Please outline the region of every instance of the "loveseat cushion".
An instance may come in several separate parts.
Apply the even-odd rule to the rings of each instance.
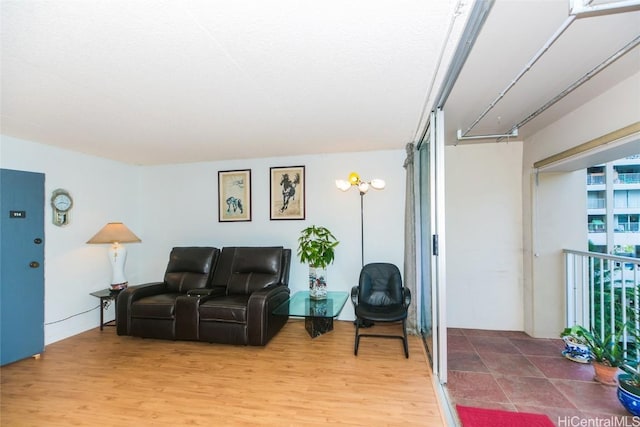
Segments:
[[[280,274],[259,273],[249,272],[247,273],[233,273],[230,278],[228,284],[228,293],[232,294],[249,295],[253,292],[271,285],[275,285],[279,282]]]
[[[200,321],[215,321],[241,323],[246,323],[247,319],[247,307],[249,295],[227,295],[229,296],[216,297],[208,300],[200,305],[199,311]]]
[[[146,297],[133,302],[131,306],[131,317],[138,318],[172,319],[174,316],[174,310],[176,298],[182,294],[178,293],[165,293]]]
[[[233,294],[248,295],[257,290],[280,283],[282,276],[283,247],[237,247],[232,250],[234,250],[234,255],[229,273],[227,279],[227,294]]]
[[[219,253],[218,249],[210,247],[174,247],[171,252],[164,278],[168,292],[174,292],[185,293],[190,290],[205,288],[209,284],[216,261]]]

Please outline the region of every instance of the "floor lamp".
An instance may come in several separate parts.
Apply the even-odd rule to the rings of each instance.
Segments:
[[[384,189],[386,185],[385,181],[381,179],[374,179],[370,181],[362,181],[358,173],[352,171],[347,180],[336,180],[336,185],[340,190],[345,192],[354,187],[358,189],[360,196],[360,214],[361,236],[361,260],[362,268],[364,265],[364,236],[363,213],[363,202],[364,196],[368,191],[371,188],[378,190]]]

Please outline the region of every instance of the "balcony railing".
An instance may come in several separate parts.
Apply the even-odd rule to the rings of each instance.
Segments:
[[[605,176],[603,175],[587,175],[587,184],[590,185],[600,185],[605,184]]]
[[[617,177],[618,178],[614,180],[614,183],[619,184],[635,184],[640,183],[640,173],[619,173]]]
[[[636,222],[619,222],[617,226],[614,229],[615,232],[639,232],[640,230],[640,223]]]
[[[602,198],[597,198],[599,199],[588,199],[588,209],[604,209],[606,206],[606,199]]]
[[[640,327],[640,259],[602,254],[601,253],[564,250],[565,260],[566,310],[566,326],[570,327],[577,324],[596,331],[603,337],[620,330],[622,325],[627,325],[622,337],[623,348],[634,354],[640,360],[640,347],[637,346],[633,337]]]

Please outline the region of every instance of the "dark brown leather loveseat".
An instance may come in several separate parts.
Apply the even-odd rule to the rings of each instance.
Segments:
[[[128,335],[140,337],[179,340],[194,340],[228,344],[265,345],[287,322],[288,316],[272,315],[274,309],[289,298],[290,291],[288,285],[291,256],[291,250],[280,247],[225,247],[221,250],[213,247],[176,247],[171,250],[170,258],[163,281],[132,286],[122,291],[118,297],[116,321],[118,335]]]

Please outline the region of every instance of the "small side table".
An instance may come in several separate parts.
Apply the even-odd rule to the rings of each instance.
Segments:
[[[345,304],[349,295],[347,292],[337,292],[329,291],[325,300],[315,300],[310,298],[309,291],[301,291],[295,293],[292,297],[277,307],[272,313],[276,315],[285,315],[305,318],[305,328],[310,336],[314,338],[333,330],[333,319],[339,315]]]
[[[116,319],[104,323],[104,312],[110,305],[113,300],[115,306],[117,311],[117,298],[120,292],[121,291],[113,291],[109,289],[98,290],[89,294],[100,299],[100,330],[102,331],[104,326],[116,326]]]

